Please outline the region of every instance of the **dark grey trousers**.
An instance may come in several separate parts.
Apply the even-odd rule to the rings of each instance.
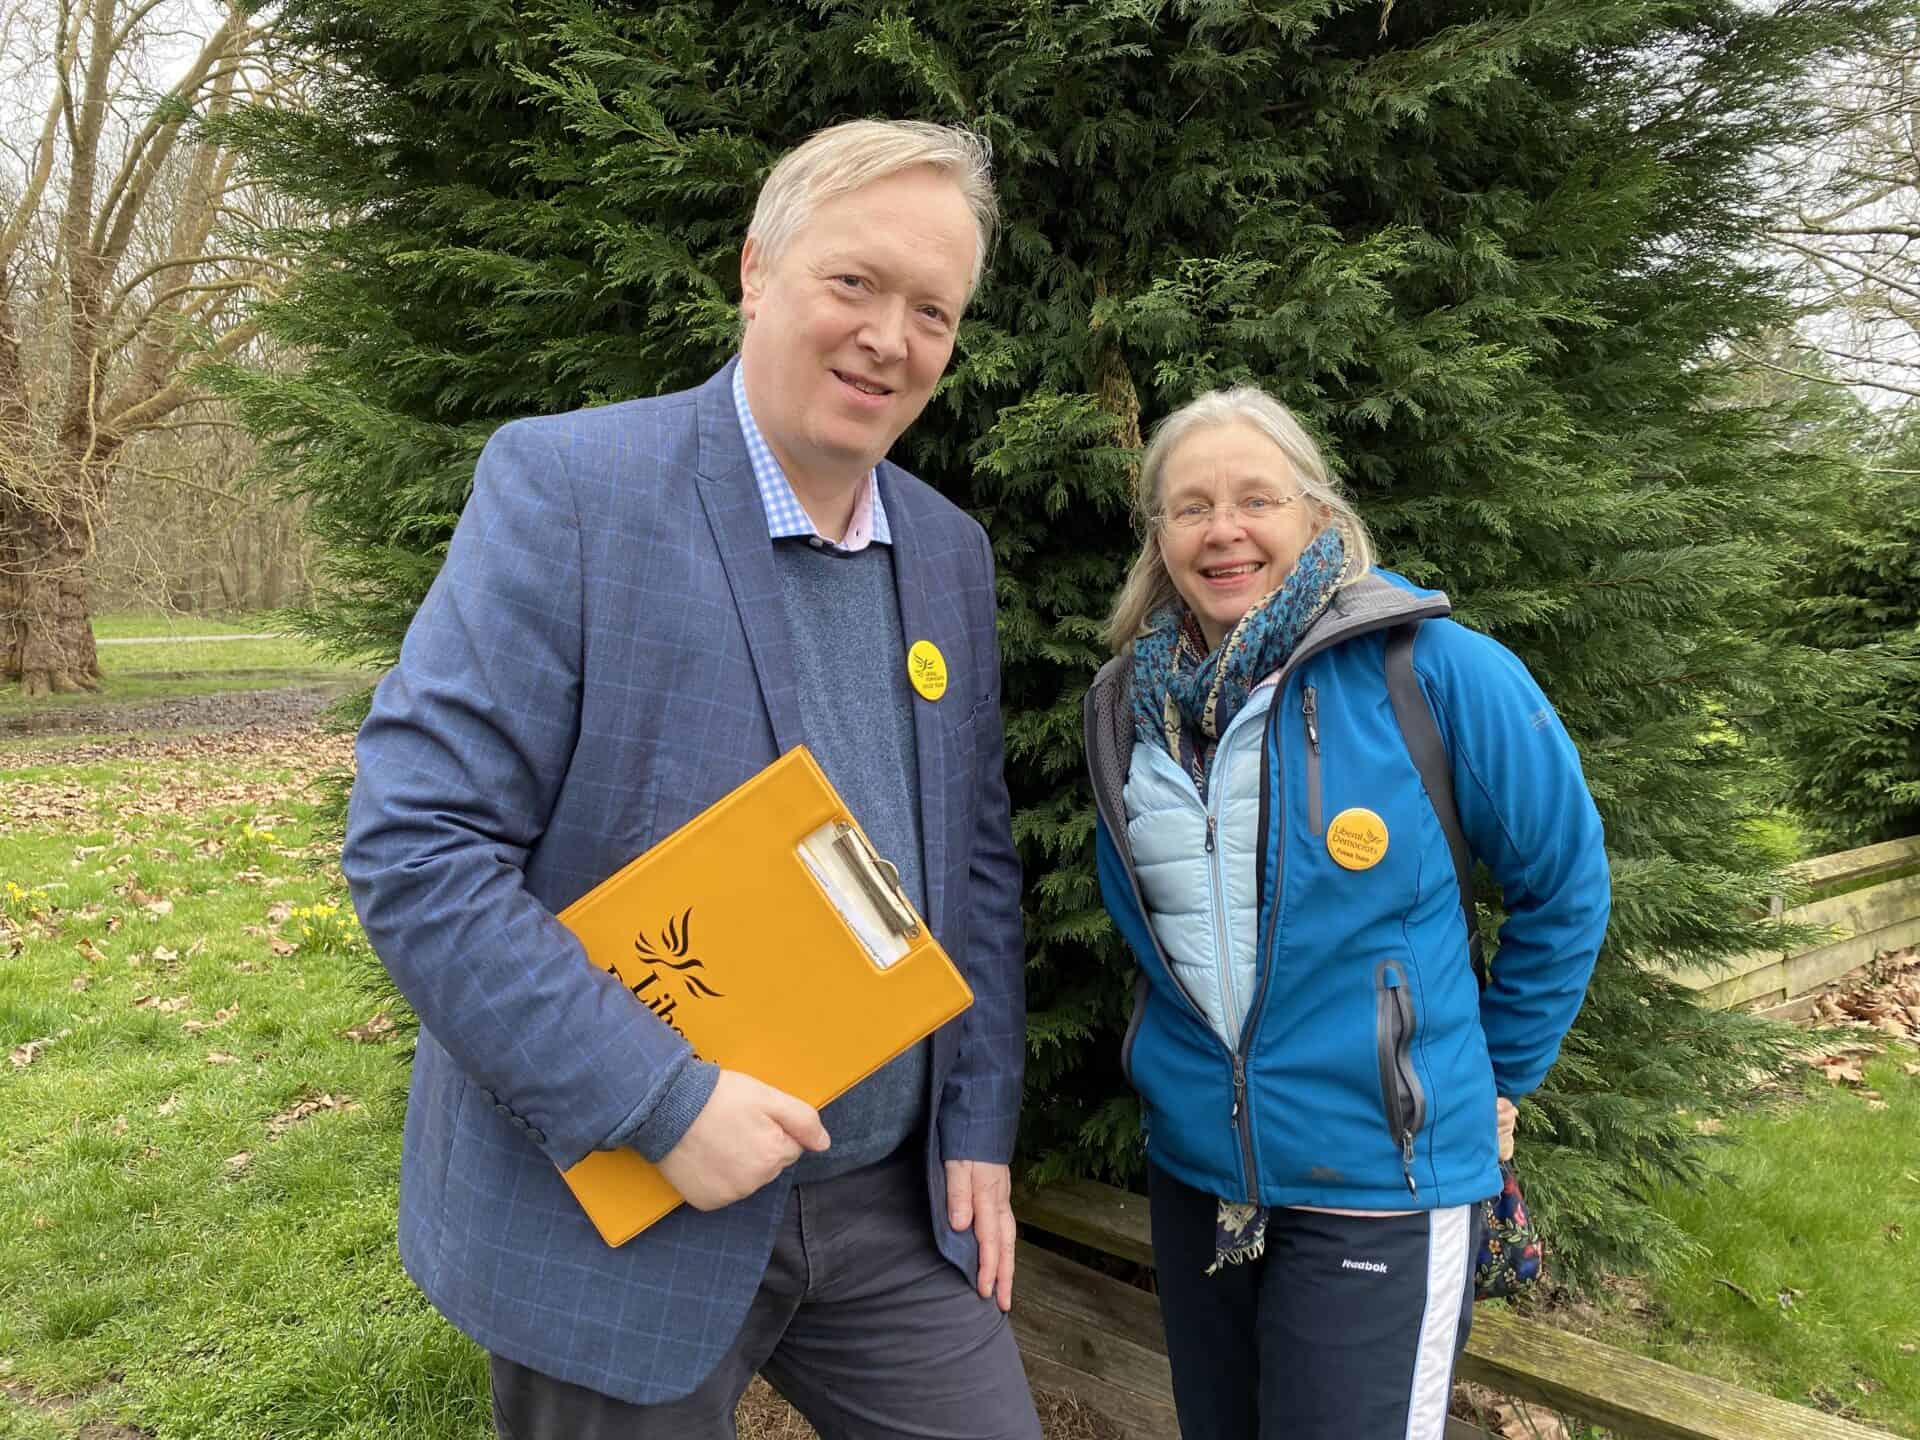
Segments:
[[[849,1174],[793,1188],[759,1292],[731,1349],[711,1376],[681,1401],[641,1407],[536,1372],[497,1355],[490,1358],[494,1417],[500,1440],[734,1440],[736,1406],[756,1370],[806,1417],[824,1440],[1040,1440],[1039,1424],[1008,1319],[934,1248],[921,1160],[912,1144],[894,1158]]]
[[[1178,1420],[1187,1440],[1443,1440],[1453,1367],[1470,1331],[1479,1207],[1460,1206],[1399,1216],[1347,1216],[1288,1209],[1270,1211],[1265,1254],[1211,1274],[1218,1200],[1148,1165],[1152,1237]]]

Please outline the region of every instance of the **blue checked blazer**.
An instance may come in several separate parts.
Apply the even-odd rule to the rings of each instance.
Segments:
[[[487,444],[448,555],[360,732],[344,863],[366,934],[422,1020],[404,1133],[398,1244],[407,1271],[446,1318],[485,1348],[547,1374],[638,1404],[678,1398],[704,1380],[731,1344],[761,1277],[790,1185],[785,1178],[719,1212],[682,1207],[619,1249],[602,1243],[557,1174],[652,1109],[682,1061],[686,1044],[585,959],[554,913],[802,739],[795,675],[767,527],[729,391],[731,365],[697,390],[505,425]],[[883,462],[877,478],[891,525],[905,638],[933,640],[949,663],[949,687],[937,704],[914,698],[928,921],[975,991],[973,1007],[934,1035],[926,1151],[930,1224],[945,1255],[972,1277],[975,1242],[946,1225],[943,1159],[1009,1160],[1013,1146],[1025,1046],[1020,884],[1004,784],[992,556],[981,527],[914,477]]]

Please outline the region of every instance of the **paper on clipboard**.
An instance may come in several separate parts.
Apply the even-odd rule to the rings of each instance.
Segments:
[[[802,840],[798,853],[826,895],[878,967],[885,969],[909,953],[909,939],[918,932],[918,921],[901,896],[897,908],[888,906],[885,897],[876,891],[873,865],[885,865],[867,849],[859,833],[837,819],[816,829]],[[882,876],[879,883],[898,887],[897,875]]]

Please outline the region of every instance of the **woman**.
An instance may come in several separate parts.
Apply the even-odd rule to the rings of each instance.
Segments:
[[[1448,600],[1375,568],[1367,531],[1292,414],[1260,390],[1204,394],[1161,424],[1143,460],[1138,497],[1147,533],[1108,626],[1115,657],[1093,682],[1085,712],[1103,898],[1141,965],[1122,1062],[1144,1103],[1153,1243],[1182,1432],[1196,1440],[1416,1440],[1441,1436],[1453,1363],[1470,1324],[1478,1203],[1499,1190],[1495,1104],[1529,1093],[1544,1077],[1578,1008],[1606,926],[1610,893],[1600,825],[1570,740],[1524,666],[1497,642],[1448,621]],[[1508,916],[1485,994],[1476,982],[1452,852],[1389,701],[1387,638],[1413,621],[1413,671],[1443,739],[1461,831],[1501,884]]]

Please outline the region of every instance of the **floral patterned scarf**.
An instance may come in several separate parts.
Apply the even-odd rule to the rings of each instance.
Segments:
[[[1216,649],[1209,652],[1197,622],[1184,604],[1176,601],[1155,612],[1134,648],[1132,686],[1137,740],[1162,745],[1193,779],[1204,800],[1214,747],[1257,684],[1283,666],[1300,638],[1326,607],[1346,575],[1346,555],[1339,531],[1329,526],[1306,548],[1281,586],[1250,608]]]
[[[1307,547],[1281,586],[1248,610],[1218,648],[1209,653],[1192,612],[1176,601],[1151,617],[1148,632],[1135,641],[1132,677],[1136,740],[1161,745],[1193,779],[1204,802],[1216,743],[1259,683],[1284,665],[1307,630],[1323,612],[1346,577],[1347,557],[1339,531],[1329,526]],[[1268,1214],[1265,1206],[1221,1199],[1217,1210],[1215,1258],[1207,1273],[1263,1255]]]

